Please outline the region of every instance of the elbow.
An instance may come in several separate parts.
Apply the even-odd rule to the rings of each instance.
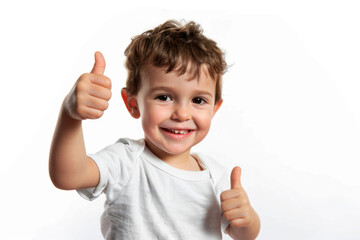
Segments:
[[[53,185],[57,188],[63,190],[74,190],[75,188],[69,184],[69,182],[65,176],[59,176],[59,174],[57,174],[50,170],[49,173],[50,178]]]
[[[49,176],[52,183],[56,188],[63,190],[72,190],[76,189],[71,184],[71,179],[68,173],[60,168],[56,165],[56,161],[50,158],[49,161],[49,167],[48,172],[49,170]]]

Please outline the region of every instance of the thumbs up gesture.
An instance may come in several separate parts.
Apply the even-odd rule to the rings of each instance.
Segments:
[[[230,222],[230,226],[227,230],[228,234],[235,239],[239,238],[242,239],[255,239],[258,232],[259,226],[259,220],[258,216],[250,204],[247,194],[241,184],[241,167],[236,167],[232,170],[231,177],[231,189],[226,191],[222,192],[220,196],[221,200],[221,207],[224,213],[224,217]]]
[[[96,119],[100,118],[108,107],[108,102],[111,97],[111,80],[104,75],[105,67],[105,61],[104,57],[101,52],[95,52],[95,62],[93,68],[90,73],[86,73],[81,75],[70,92],[65,99],[64,104],[65,110],[68,116],[74,119],[79,120],[92,119]]]

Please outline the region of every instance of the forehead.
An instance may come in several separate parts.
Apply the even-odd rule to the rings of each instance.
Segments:
[[[187,72],[181,75],[175,70],[167,73],[164,68],[156,67],[151,64],[146,64],[142,69],[140,74],[141,80],[140,89],[143,88],[156,87],[163,86],[167,86],[175,88],[188,87],[186,88],[192,87],[198,89],[205,89],[215,94],[215,89],[216,81],[210,77],[206,67],[202,65],[200,72],[199,77],[194,77],[194,74]]]

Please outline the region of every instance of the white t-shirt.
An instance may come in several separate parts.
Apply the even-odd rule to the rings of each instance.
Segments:
[[[77,190],[82,197],[89,200],[93,200],[104,192],[106,196],[105,209],[101,219],[101,230],[104,237],[109,240],[118,239],[124,240],[133,239],[157,240],[188,239],[206,240],[221,239],[222,235],[229,223],[223,216],[220,206],[220,193],[229,189],[229,181],[226,168],[215,161],[201,154],[193,154],[204,170],[200,171],[187,171],[175,168],[155,156],[145,145],[144,139],[139,140],[121,139],[95,154],[89,156],[97,163],[100,173],[100,181],[97,187],[89,189],[81,189]]]

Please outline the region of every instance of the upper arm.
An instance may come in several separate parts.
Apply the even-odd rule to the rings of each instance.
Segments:
[[[54,170],[50,172],[51,179],[54,185],[58,188],[64,190],[73,190],[83,188],[90,188],[95,187],[98,185],[100,178],[100,174],[99,169],[97,165],[94,160],[89,157],[86,157],[84,163],[80,169],[74,169],[71,171],[56,171]]]
[[[81,179],[80,177],[78,184],[80,185],[75,188],[75,189],[84,188],[92,188],[97,186],[99,182],[100,178],[100,174],[99,169],[97,165],[93,159],[89,157],[87,157],[86,160],[86,167],[85,172],[84,170]]]

